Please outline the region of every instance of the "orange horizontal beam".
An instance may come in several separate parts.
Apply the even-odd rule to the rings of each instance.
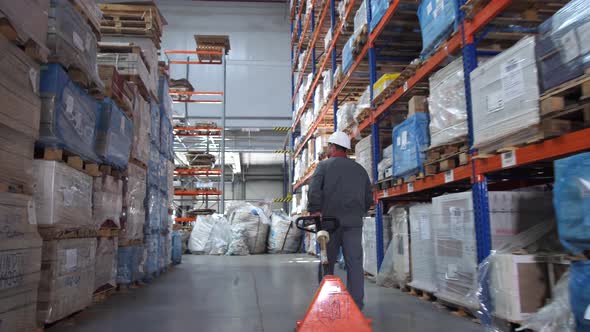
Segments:
[[[212,95],[210,96],[217,95],[222,95],[225,93],[216,91],[215,92],[195,91],[188,91],[176,90],[170,89],[169,92],[169,94],[174,95],[205,95],[207,96]]]
[[[174,193],[175,196],[201,196],[216,195],[220,195],[223,193],[219,190],[175,190]]]
[[[175,175],[200,175],[217,174],[221,174],[221,169],[206,169],[190,168],[188,169],[176,169],[174,172]]]
[[[221,104],[224,102],[220,100],[194,100],[190,99],[188,100],[173,100],[173,103],[197,103],[214,104]]]
[[[196,218],[175,218],[175,222],[179,223],[194,222],[196,221]]]
[[[306,19],[303,30],[300,36],[300,40],[298,41],[298,45],[294,54],[298,57],[300,52],[303,45],[303,41],[305,40],[305,34],[306,34],[310,24],[312,15],[310,10],[310,14]],[[314,9],[315,5],[315,0],[312,0],[312,10]],[[307,54],[306,57],[311,53],[309,49]]]
[[[223,63],[219,61],[196,61],[176,60],[172,60],[168,62],[170,63],[168,64],[175,64],[194,65],[220,65]]]
[[[205,50],[164,50],[165,54],[190,54],[197,55],[201,54],[206,55],[223,55],[223,51]]]
[[[509,166],[503,167],[502,158],[501,154],[486,158],[480,158],[476,159],[476,170],[478,174],[484,174],[504,169],[517,167],[536,162],[543,161],[548,161],[564,157],[572,154],[590,150],[590,128],[588,128],[537,143],[518,148],[513,150],[515,162],[509,164]]]
[[[296,190],[303,185],[305,185],[307,182],[313,175],[317,166],[317,163],[313,163],[306,171],[306,175],[305,175],[297,181],[293,187],[293,190]]]
[[[428,176],[424,178],[416,180],[410,185],[414,187],[409,190],[408,183],[392,187],[388,189],[375,191],[377,199],[384,199],[404,195],[409,193],[416,192],[441,186],[447,183],[450,183],[471,178],[472,170],[471,164],[470,163],[460,166],[452,170],[453,174],[453,180],[448,182],[444,172],[436,174],[432,176]]]
[[[213,134],[195,133],[176,133],[172,134],[175,136],[188,137],[221,137],[221,135],[219,134]]]
[[[174,130],[183,131],[204,131],[215,132],[220,131],[223,129],[221,128],[216,128],[198,127],[186,127],[177,126],[173,127]]]

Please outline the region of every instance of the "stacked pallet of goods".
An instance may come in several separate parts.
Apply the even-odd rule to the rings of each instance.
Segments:
[[[99,40],[107,38],[100,25],[107,19],[93,0],[40,0],[22,2],[0,1],[1,26],[0,39],[2,52],[0,90],[6,105],[0,113],[0,137],[4,159],[0,180],[0,211],[5,217],[1,226],[7,230],[0,251],[3,275],[0,296],[3,302],[1,317],[3,331],[33,331],[36,326],[55,322],[92,304],[93,294],[105,294],[121,282],[120,275],[131,269],[136,280],[144,276],[139,273],[143,255],[144,205],[150,134],[150,110],[134,74],[116,66],[103,66],[99,54]],[[167,166],[171,157],[171,127],[169,119],[161,136],[158,128],[159,149],[163,152]],[[133,241],[137,244],[132,265],[128,266],[119,257],[127,255],[123,246]],[[161,271],[170,262],[170,250],[164,248],[161,252]],[[163,192],[168,193],[169,177],[167,167],[161,177],[165,178]],[[168,196],[162,195],[167,200],[158,202],[168,210]],[[154,87],[157,82],[157,64],[155,70]],[[158,91],[153,87],[154,101]]]

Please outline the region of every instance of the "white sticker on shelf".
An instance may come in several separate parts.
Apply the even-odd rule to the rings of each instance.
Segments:
[[[81,51],[84,51],[84,42],[77,32],[76,31],[72,31],[72,37],[74,45]]]
[[[589,22],[580,26],[576,29],[578,38],[579,38],[580,54],[585,54],[590,53],[590,22]]]
[[[407,186],[407,192],[410,193],[414,191],[414,184],[412,183],[408,183]]]
[[[431,238],[431,228],[429,223],[429,219],[427,214],[421,214],[420,213],[419,218],[420,236],[421,240],[430,240]]]
[[[502,168],[505,168],[515,166],[517,162],[515,150],[511,150],[505,152],[501,154],[501,164]]]
[[[408,89],[408,82],[406,82],[408,81],[404,82],[403,86],[403,90],[405,93]]]
[[[501,70],[503,91],[504,97],[503,99],[505,103],[513,99],[515,99],[521,96],[525,93],[525,84],[524,75],[521,62],[524,61],[520,58],[514,57],[502,64]]]
[[[66,256],[65,267],[68,270],[74,269],[77,265],[77,249],[66,249],[65,252]]]
[[[454,172],[453,170],[449,170],[444,173],[444,177],[445,183],[453,182],[454,180]]]
[[[406,149],[408,141],[408,133],[405,129],[401,134],[401,147],[402,149]]]
[[[464,212],[463,208],[457,207],[449,207],[449,211],[451,228],[451,233],[453,238],[463,240],[465,236],[465,219]]]
[[[562,62],[566,63],[572,61],[580,55],[580,48],[577,39],[575,30],[571,30],[560,38],[560,42],[563,52],[561,52],[562,56]]]

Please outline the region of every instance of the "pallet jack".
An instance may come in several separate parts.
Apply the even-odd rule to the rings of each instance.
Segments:
[[[330,233],[336,231],[340,225],[338,219],[333,217],[307,216],[297,218],[295,222],[296,227],[303,231],[308,232],[316,233],[316,240],[320,247],[320,257],[322,280],[318,289],[302,321],[297,321],[296,332],[368,332],[372,331],[370,320],[364,317],[362,313],[354,301],[340,278],[332,275],[328,275],[328,267],[327,244],[330,239]],[[309,227],[315,225],[315,230]]]

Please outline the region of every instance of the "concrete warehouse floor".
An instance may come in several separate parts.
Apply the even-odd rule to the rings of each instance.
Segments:
[[[115,294],[104,302],[90,307],[84,311],[48,329],[51,332],[166,331],[239,331],[243,332],[258,331],[293,331],[297,320],[302,319],[317,287],[317,264],[312,256],[298,255],[262,255],[239,257],[184,255],[182,264],[173,268],[146,287]],[[394,289],[381,288],[367,280],[364,314],[372,319],[374,331],[466,331],[482,331],[481,326],[467,319],[451,315],[447,310]],[[337,269],[340,276],[344,272]]]

